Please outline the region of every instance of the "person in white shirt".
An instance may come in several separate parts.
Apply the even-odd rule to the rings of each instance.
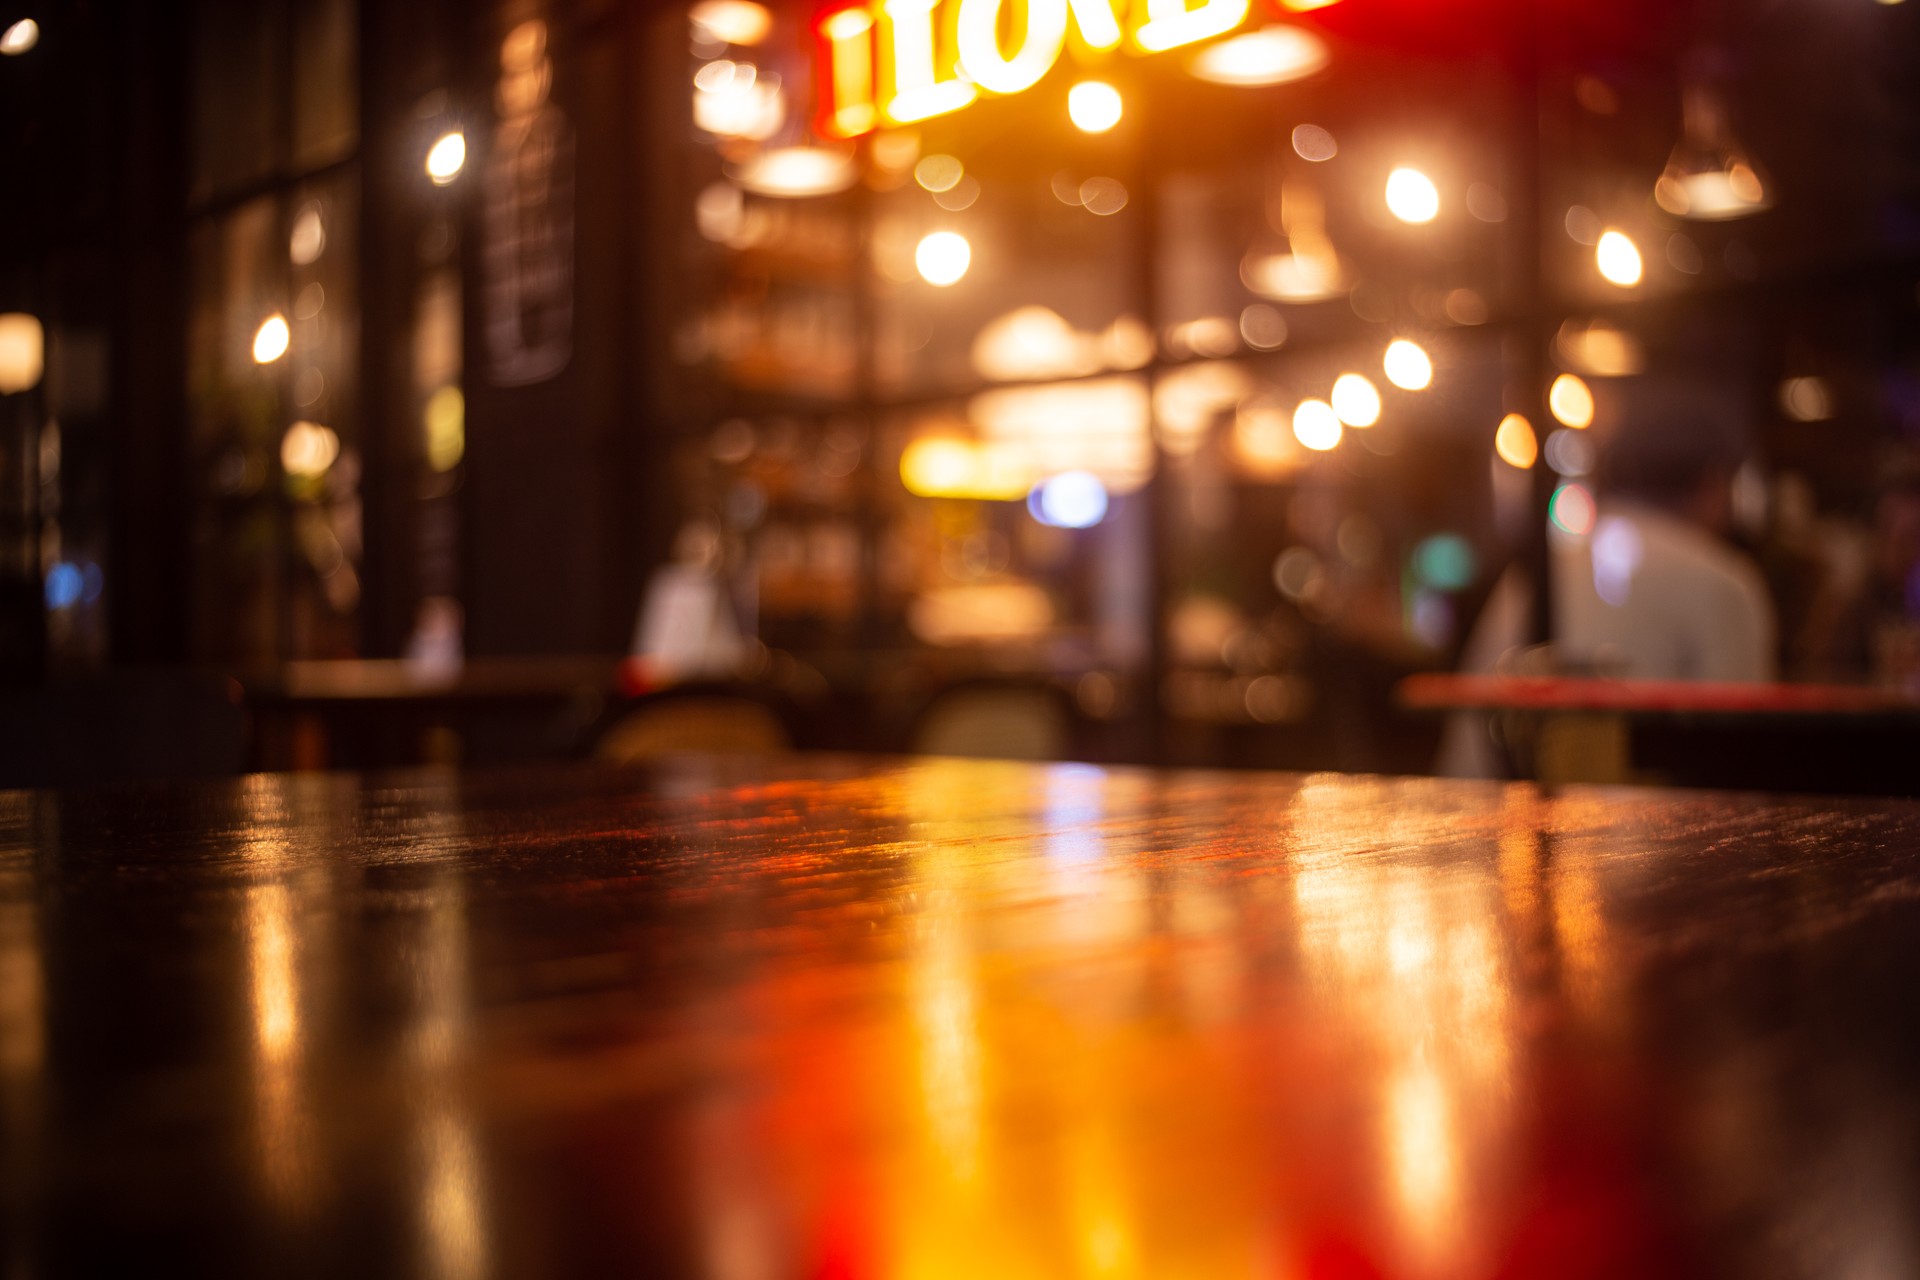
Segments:
[[[1742,455],[1740,433],[1725,419],[1724,402],[1707,400],[1691,388],[1645,386],[1606,444],[1599,479],[1600,495],[1591,529],[1578,536],[1555,530],[1551,539],[1554,629],[1550,666],[1557,671],[1652,680],[1763,682],[1776,678],[1776,626],[1772,604],[1757,569],[1723,537],[1730,525],[1732,478]],[[1460,662],[1464,672],[1489,673],[1526,645],[1533,605],[1527,576],[1516,567],[1502,576],[1475,626]],[[1489,776],[1495,769],[1483,717],[1456,715],[1448,725],[1438,767],[1449,776]]]

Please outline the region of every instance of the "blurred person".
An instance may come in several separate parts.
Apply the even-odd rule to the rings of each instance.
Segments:
[[[655,571],[646,589],[631,645],[630,664],[640,682],[649,686],[733,674],[750,648],[736,602],[724,574],[724,549],[720,532],[711,524],[695,520],[683,526],[676,536],[672,560]]]
[[[1773,680],[1776,673],[1776,623],[1772,604],[1757,568],[1730,541],[1734,481],[1746,443],[1724,400],[1698,386],[1643,382],[1621,406],[1601,459],[1593,524],[1585,536],[1552,533],[1553,643],[1547,659],[1552,671],[1633,679],[1745,682]],[[1503,575],[1477,620],[1462,655],[1460,671],[1481,674],[1510,669],[1529,640],[1534,606],[1526,571],[1517,564]],[[1449,776],[1489,776],[1497,772],[1483,716],[1455,716],[1443,742],[1438,771]]]
[[[1763,681],[1775,678],[1776,626],[1772,603],[1756,566],[1732,544],[1733,482],[1744,452],[1744,438],[1721,404],[1690,389],[1664,388],[1630,407],[1601,458],[1597,512],[1592,531],[1585,539],[1554,539],[1555,641],[1562,665],[1625,678],[1715,681]]]
[[[1815,605],[1804,643],[1810,665],[1824,674],[1869,675],[1885,684],[1910,684],[1920,675],[1920,458],[1903,454],[1884,465],[1878,479],[1871,531],[1844,555],[1834,556],[1827,585]]]

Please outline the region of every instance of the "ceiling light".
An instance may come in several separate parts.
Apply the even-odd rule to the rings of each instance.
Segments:
[[[1214,83],[1237,86],[1260,86],[1298,81],[1323,69],[1330,59],[1326,43],[1309,31],[1287,25],[1272,25],[1218,42],[1202,50],[1189,62],[1191,72],[1197,77]]]
[[[800,145],[764,151],[745,163],[734,175],[736,181],[747,190],[763,196],[795,198],[820,196],[844,191],[853,185],[858,175],[851,154],[831,149]]]

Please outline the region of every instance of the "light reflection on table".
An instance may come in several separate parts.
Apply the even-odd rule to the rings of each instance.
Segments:
[[[8,1265],[18,1274],[79,1274],[146,1257],[206,1273],[378,1268],[447,1279],[624,1268],[712,1276],[1473,1276],[1908,1273],[1920,1265],[1911,1214],[1920,1150],[1920,1019],[1905,1003],[1920,912],[1920,808],[1328,776],[1205,775],[971,763],[799,759],[764,765],[683,762],[657,771],[279,778],[156,793],[0,796],[0,1130]]]

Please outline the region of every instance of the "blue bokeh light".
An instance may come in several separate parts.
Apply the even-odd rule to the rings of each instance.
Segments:
[[[1033,489],[1028,498],[1029,512],[1041,523],[1057,528],[1084,529],[1096,525],[1106,516],[1109,504],[1107,490],[1097,476],[1085,471],[1067,471],[1049,478]]]

